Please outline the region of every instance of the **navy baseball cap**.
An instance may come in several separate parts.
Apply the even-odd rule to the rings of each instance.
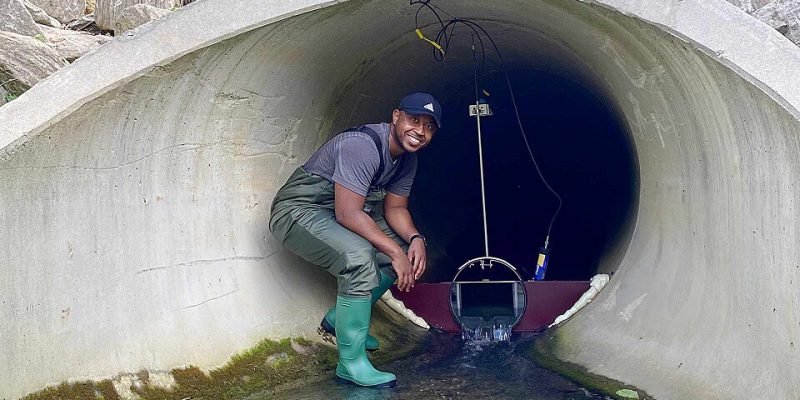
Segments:
[[[424,114],[433,117],[438,127],[442,128],[441,119],[441,108],[440,104],[431,94],[420,92],[415,92],[404,97],[401,101],[398,109],[414,115]]]

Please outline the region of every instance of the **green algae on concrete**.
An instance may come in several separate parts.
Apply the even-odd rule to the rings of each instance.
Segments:
[[[173,369],[172,374],[176,382],[174,387],[167,389],[145,385],[140,389],[131,389],[144,400],[179,400],[187,398],[198,399],[240,399],[253,393],[264,391],[294,380],[310,378],[330,371],[336,364],[336,350],[299,338],[294,340],[286,339],[276,341],[265,339],[252,349],[234,356],[225,366],[211,371],[207,374],[195,366]]]
[[[188,398],[195,400],[226,400],[243,399],[278,392],[317,378],[332,377],[338,358],[335,348],[301,338],[287,339],[279,341],[264,339],[254,347],[234,356],[223,366],[207,373],[195,366],[170,370],[176,383],[167,389],[152,383],[148,371],[141,371],[136,374],[135,384],[128,389],[142,400],[182,400]],[[376,366],[408,356],[416,350],[427,332],[414,326],[398,314],[379,304],[374,310],[371,326],[373,332],[381,341],[382,350],[369,354]],[[26,396],[22,400],[122,400],[110,379],[99,382],[63,383]]]
[[[652,396],[634,386],[589,372],[585,367],[558,359],[555,354],[555,350],[566,340],[556,331],[547,331],[535,340],[528,354],[534,362],[567,378],[586,388],[598,391],[612,398],[620,400],[629,400],[631,393],[636,393],[639,400],[655,400]]]
[[[41,391],[25,396],[21,400],[85,400],[91,399],[104,400],[120,400],[120,397],[114,387],[110,379],[98,382],[87,381],[68,383],[62,383],[57,386],[47,388]]]
[[[240,399],[250,394],[270,389],[291,381],[311,378],[323,374],[327,374],[335,367],[337,360],[335,349],[300,338],[276,341],[265,339],[253,348],[236,355],[224,366],[206,373],[194,366],[173,369],[171,373],[175,380],[175,385],[170,388],[157,387],[151,384],[148,372],[142,371],[136,374],[139,385],[132,385],[130,390],[142,400],[158,400],[207,399],[211,400]],[[99,382],[87,382],[63,383],[26,396],[21,400],[117,400],[122,399],[109,379]]]

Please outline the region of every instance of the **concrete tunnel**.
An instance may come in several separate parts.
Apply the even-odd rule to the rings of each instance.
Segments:
[[[65,68],[0,109],[0,299],[0,349],[0,397],[16,397],[62,380],[107,377],[126,371],[164,370],[181,365],[215,366],[264,337],[312,336],[321,314],[334,301],[335,283],[326,273],[283,251],[266,229],[270,202],[285,178],[337,129],[363,122],[384,120],[403,93],[421,88],[438,95],[447,108],[445,128],[422,157],[431,177],[444,179],[470,150],[448,151],[474,134],[466,110],[473,71],[469,47],[456,44],[444,63],[433,62],[430,48],[412,33],[416,8],[403,1],[298,1],[272,2],[203,0],[131,32]],[[585,310],[549,333],[557,357],[594,373],[635,385],[659,399],[800,398],[800,295],[800,209],[800,85],[800,50],[776,32],[723,1],[440,1],[435,4],[458,16],[478,19],[499,44],[521,97],[571,88],[600,107],[614,129],[574,133],[539,130],[533,100],[522,103],[530,138],[544,137],[567,149],[542,164],[564,171],[589,156],[583,168],[600,171],[617,162],[623,173],[605,175],[617,185],[609,198],[577,206],[589,216],[582,226],[603,225],[590,258],[565,262],[563,279],[585,279],[594,272],[613,273],[610,283]],[[456,228],[424,205],[449,198],[456,206],[463,195],[422,176],[412,196],[429,237],[444,249],[455,240]],[[501,187],[491,192],[500,199],[521,198],[533,209],[548,209],[553,203],[535,190],[520,194]],[[506,236],[539,246],[543,235],[522,230]],[[485,80],[490,86],[499,68],[490,51]],[[574,238],[561,246],[577,254],[589,239]],[[563,120],[583,120],[584,115],[565,105]],[[586,146],[614,142],[611,152],[587,151]],[[492,243],[505,242],[501,225],[492,231]],[[509,163],[511,168],[530,170],[522,157]],[[450,279],[433,267],[428,280]],[[504,98],[502,84],[492,88],[494,98]],[[604,208],[617,210],[610,218],[597,216]],[[422,29],[433,32],[430,18]],[[451,259],[439,254],[440,266]]]

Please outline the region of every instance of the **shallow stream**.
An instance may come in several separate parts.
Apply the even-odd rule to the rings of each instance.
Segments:
[[[492,342],[487,340],[465,341],[460,336],[447,334],[431,334],[426,337],[420,352],[407,358],[382,365],[378,369],[394,373],[398,376],[397,387],[390,389],[379,389],[363,388],[335,383],[333,371],[330,378],[264,398],[269,399],[337,399],[360,400],[406,399],[505,399],[562,400],[611,399],[606,396],[589,391],[554,373],[538,366],[525,355],[531,348],[534,335],[514,336],[511,341]]]

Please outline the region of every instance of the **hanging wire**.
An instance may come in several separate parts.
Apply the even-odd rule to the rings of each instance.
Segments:
[[[475,39],[478,40],[481,56],[481,70],[486,69],[486,50],[482,36],[488,40],[497,55],[509,92],[519,130],[531,160],[541,181],[552,195],[557,199],[558,203],[556,210],[551,218],[548,228],[544,247],[547,248],[554,223],[561,210],[563,203],[561,196],[554,190],[545,177],[533,153],[532,148],[527,138],[521,119],[518,107],[506,64],[499,48],[491,36],[483,27],[473,20],[456,17],[435,5],[431,4],[431,0],[410,0],[410,5],[419,5],[415,15],[415,30],[421,39],[438,44],[433,50],[433,56],[436,61],[440,62],[444,61],[449,49],[451,41],[456,25],[462,24],[470,28],[473,33],[473,63],[476,64],[475,45]],[[440,28],[433,40],[424,37],[419,24],[419,14],[423,9],[427,9],[437,18]],[[451,17],[446,23],[440,16],[439,11]],[[477,65],[475,74],[476,90],[476,99],[478,96]]]

